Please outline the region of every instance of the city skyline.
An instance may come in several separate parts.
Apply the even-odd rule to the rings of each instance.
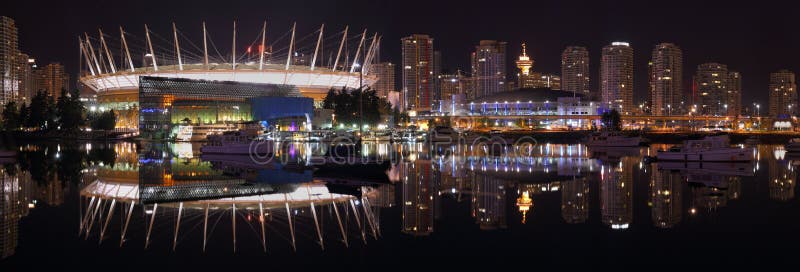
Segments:
[[[200,5],[169,9],[174,3],[159,3],[160,9],[148,9],[146,4],[128,7],[110,17],[100,10],[121,8],[111,3],[92,4],[58,3],[43,9],[27,3],[12,6],[4,15],[15,19],[20,30],[20,48],[41,63],[62,62],[73,78],[78,69],[76,38],[84,32],[94,33],[99,28],[111,30],[119,27],[140,28],[145,22],[157,33],[168,34],[173,21],[197,34],[203,21],[209,22],[210,32],[223,37],[230,31],[228,25],[235,19],[239,21],[241,33],[258,31],[264,18],[270,22],[270,28],[286,29],[296,20],[300,29],[316,29],[322,22],[337,30],[348,24],[355,29],[366,28],[382,33],[384,41],[393,41],[414,33],[427,34],[437,39],[437,47],[442,49],[443,69],[469,71],[469,54],[481,39],[494,39],[508,42],[508,52],[521,52],[521,42],[527,42],[529,55],[536,61],[537,70],[544,73],[560,73],[560,52],[569,45],[586,46],[592,59],[599,60],[602,47],[613,41],[627,41],[636,49],[634,55],[634,100],[639,103],[648,96],[647,65],[650,55],[647,49],[661,42],[675,43],[684,51],[684,67],[693,68],[702,63],[717,62],[735,67],[743,77],[743,106],[755,102],[766,104],[769,73],[783,69],[798,71],[798,53],[793,50],[800,42],[796,35],[788,35],[784,28],[790,17],[779,15],[784,11],[738,4],[715,5],[708,3],[689,5],[678,3],[674,7],[659,11],[647,9],[646,4],[633,2],[603,3],[583,3],[570,8],[576,21],[560,25],[552,20],[563,16],[564,4],[520,4],[513,7],[501,5],[457,15],[444,12],[452,5],[438,2],[417,14],[418,20],[401,20],[409,7],[392,3],[278,3],[222,6],[211,12]],[[401,54],[397,43],[383,42],[381,61],[400,63]],[[718,31],[698,31],[696,26],[710,17],[730,23]],[[498,10],[494,23],[487,25],[469,21],[470,15]],[[590,66],[591,90],[599,91],[599,61],[594,61]],[[689,93],[694,69],[683,69],[683,91]],[[516,54],[507,57],[509,76],[517,74],[513,64]],[[680,20],[660,22],[659,18],[670,18],[678,10],[685,13]],[[35,9],[41,12],[41,16],[31,16],[26,12]],[[265,11],[259,15],[247,15],[259,8]],[[379,16],[371,15],[380,10],[392,10]],[[536,25],[535,29],[514,27],[520,25]],[[706,12],[721,7],[725,12]],[[138,28],[134,33],[144,32]],[[743,21],[737,18],[750,18]]]

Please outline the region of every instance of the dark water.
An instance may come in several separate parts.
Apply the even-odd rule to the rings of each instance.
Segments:
[[[630,264],[675,265],[700,263],[722,268],[744,263],[767,265],[796,263],[800,209],[797,198],[795,162],[778,146],[742,147],[754,150],[759,160],[751,163],[682,164],[642,163],[642,156],[651,155],[663,145],[629,149],[591,150],[582,145],[540,144],[513,151],[463,147],[430,147],[420,144],[408,145],[368,144],[363,156],[384,161],[381,165],[320,166],[319,155],[328,151],[314,144],[287,145],[269,164],[254,163],[247,157],[198,157],[197,146],[180,144],[163,146],[128,143],[54,143],[22,146],[18,157],[4,161],[0,201],[0,266],[3,271],[42,270],[56,268],[82,268],[95,270],[186,269],[210,269],[209,264],[252,268],[394,269],[409,267],[478,267],[623,267]]]

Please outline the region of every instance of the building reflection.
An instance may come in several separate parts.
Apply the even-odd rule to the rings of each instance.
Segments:
[[[8,173],[15,170],[0,168],[0,232],[0,260],[15,254],[18,238],[18,226],[21,218],[28,215],[29,209],[29,202],[25,201],[28,197],[29,185],[19,179],[15,173]]]
[[[424,236],[432,233],[434,228],[434,200],[436,189],[435,190],[432,174],[432,166],[430,160],[417,159],[413,161],[400,163],[400,174],[403,188],[402,193],[403,202],[402,209],[402,232],[417,236]]]
[[[651,216],[654,226],[661,228],[671,228],[679,224],[682,218],[682,204],[683,186],[685,179],[679,172],[667,170],[659,170],[657,164],[651,166],[652,172],[650,182],[650,194]]]
[[[130,207],[135,206],[134,213],[146,220],[134,220],[139,231],[146,232],[152,218],[150,212],[156,214],[156,227],[161,222],[175,223],[177,218],[203,218],[205,206],[218,208],[215,217],[227,212],[226,222],[233,222],[231,214],[240,215],[258,230],[259,216],[264,216],[263,222],[279,225],[284,236],[295,231],[289,217],[306,223],[312,237],[323,236],[316,233],[312,213],[317,213],[333,231],[335,239],[351,234],[346,225],[363,237],[371,232],[379,233],[381,209],[391,209],[401,214],[401,233],[415,236],[427,236],[433,233],[436,224],[450,216],[438,217],[453,210],[453,203],[469,218],[467,224],[489,231],[519,226],[517,222],[536,224],[533,215],[545,214],[560,205],[560,216],[565,224],[592,224],[589,215],[590,205],[600,205],[600,222],[612,229],[627,229],[633,222],[634,205],[647,203],[653,226],[660,228],[673,228],[684,222],[684,214],[696,215],[698,211],[713,211],[727,206],[728,201],[742,198],[743,186],[758,170],[758,164],[705,163],[701,164],[660,162],[649,165],[642,163],[640,148],[620,153],[615,150],[588,151],[580,145],[563,145],[547,144],[536,146],[529,154],[493,153],[461,146],[434,151],[422,144],[369,144],[365,156],[376,156],[391,162],[387,175],[392,183],[372,185],[351,195],[333,186],[324,186],[326,176],[311,171],[306,162],[320,151],[311,143],[286,146],[277,165],[255,166],[240,158],[200,156],[196,145],[172,144],[154,147],[147,143],[140,149],[134,143],[119,143],[113,145],[82,148],[90,159],[82,169],[82,224],[92,221],[89,212],[99,209],[100,218],[109,218],[108,211],[113,210],[111,223],[98,221],[83,235],[102,235],[103,224],[121,232],[122,215],[128,216]],[[12,256],[16,247],[19,221],[38,205],[62,205],[68,191],[64,177],[52,169],[45,171],[6,167],[2,170],[2,194],[0,198],[2,257]],[[760,156],[769,176],[768,191],[756,191],[783,202],[794,199],[796,175],[792,161],[782,158]],[[259,202],[269,195],[297,197],[294,202],[276,198],[266,213],[259,212]],[[313,197],[318,192],[335,200],[314,199],[315,211],[302,197]],[[116,195],[114,188],[135,188],[130,195]],[[102,204],[87,205],[92,197],[106,197]],[[43,157],[55,157],[55,147]],[[204,193],[208,195],[180,195],[187,192]],[[633,184],[648,181],[648,188]],[[343,235],[336,217],[342,218]],[[171,235],[176,227],[168,227],[167,236]],[[304,189],[307,194],[292,194]]]
[[[776,156],[776,160],[768,160],[769,182],[768,180],[769,193],[769,197],[774,200],[784,202],[794,199],[797,173],[795,171],[795,167],[792,160],[784,160],[782,155],[781,157]]]
[[[573,180],[562,182],[561,193],[561,215],[565,222],[569,224],[575,224],[584,223],[588,220],[589,214],[589,184],[587,178],[575,178]]]
[[[506,216],[506,187],[504,181],[484,175],[476,175],[473,181],[475,185],[472,186],[474,189],[472,196],[472,213],[476,220],[476,222],[482,230],[502,229],[507,227]]]
[[[633,166],[636,161],[630,157],[624,157],[617,163],[604,165],[601,171],[600,191],[601,209],[601,215],[603,223],[614,229],[627,229],[633,221]]]

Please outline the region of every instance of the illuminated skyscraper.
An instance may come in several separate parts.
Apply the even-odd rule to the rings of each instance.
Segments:
[[[442,74],[439,76],[440,84],[440,88],[441,98],[444,100],[451,100],[453,95],[465,94],[465,82],[466,77],[462,74],[460,70],[455,74]]]
[[[402,66],[403,85],[401,102],[403,109],[418,110],[430,110],[434,98],[434,62],[433,39],[427,35],[417,34],[402,39]]]
[[[602,48],[600,75],[600,91],[601,99],[604,107],[617,109],[621,114],[630,114],[634,108],[633,97],[633,50],[627,42],[615,42]]]
[[[795,74],[788,70],[781,70],[770,74],[769,91],[769,113],[770,117],[777,118],[783,117],[784,118],[796,115],[797,109],[797,87]]]
[[[589,85],[590,81],[589,70],[589,55],[588,51],[585,47],[575,46],[570,46],[563,51],[561,59],[561,84],[562,90],[581,94],[590,95]]]
[[[20,53],[18,59],[18,78],[19,82],[18,101],[21,102],[30,103],[30,99],[36,94],[37,90],[37,82],[34,71],[37,67],[34,59],[30,58],[28,54]]]
[[[36,86],[38,90],[42,91],[48,95],[58,98],[60,95],[63,88],[69,91],[69,76],[65,71],[64,66],[59,63],[51,63],[34,72],[37,82]]]
[[[374,72],[378,79],[376,83],[372,87],[376,92],[379,97],[386,98],[390,92],[398,90],[395,87],[395,65],[390,62],[384,62],[380,63],[376,63],[370,68],[374,70],[370,72]]]
[[[727,102],[728,106],[727,115],[730,116],[737,116],[741,115],[742,109],[742,105],[741,101],[742,95],[742,84],[741,73],[734,71],[728,71],[727,94]]]
[[[731,105],[728,104],[728,70],[726,65],[717,63],[706,63],[698,65],[694,79],[696,88],[695,94],[698,114],[716,116],[722,116],[727,115],[728,109]]]
[[[17,73],[19,61],[18,32],[17,28],[13,19],[4,16],[0,16],[0,105],[4,105],[18,96],[18,86],[19,82]]]
[[[506,42],[491,40],[482,40],[476,48],[475,52],[472,53],[472,59],[473,77],[476,83],[476,98],[492,95],[501,92],[506,91],[505,81],[506,77]]]
[[[682,50],[677,46],[670,43],[662,43],[656,45],[652,53],[652,58],[649,64],[650,78],[650,110],[653,115],[664,115],[681,114],[684,110],[681,103],[685,101],[682,86]]]

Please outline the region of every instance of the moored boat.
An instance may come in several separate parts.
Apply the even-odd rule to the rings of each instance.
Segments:
[[[784,147],[784,148],[787,152],[796,153],[800,153],[800,138],[792,138]]]
[[[638,146],[643,143],[642,137],[638,136],[627,136],[617,132],[602,131],[604,132],[594,133],[589,136],[586,141],[586,146],[605,147],[629,147]]]
[[[752,161],[754,157],[752,149],[747,149],[739,147],[731,147],[728,137],[724,134],[719,136],[708,136],[702,139],[696,140],[686,140],[683,146],[676,146],[667,150],[658,151],[657,158],[660,161],[695,161],[718,162],[748,161]]]

